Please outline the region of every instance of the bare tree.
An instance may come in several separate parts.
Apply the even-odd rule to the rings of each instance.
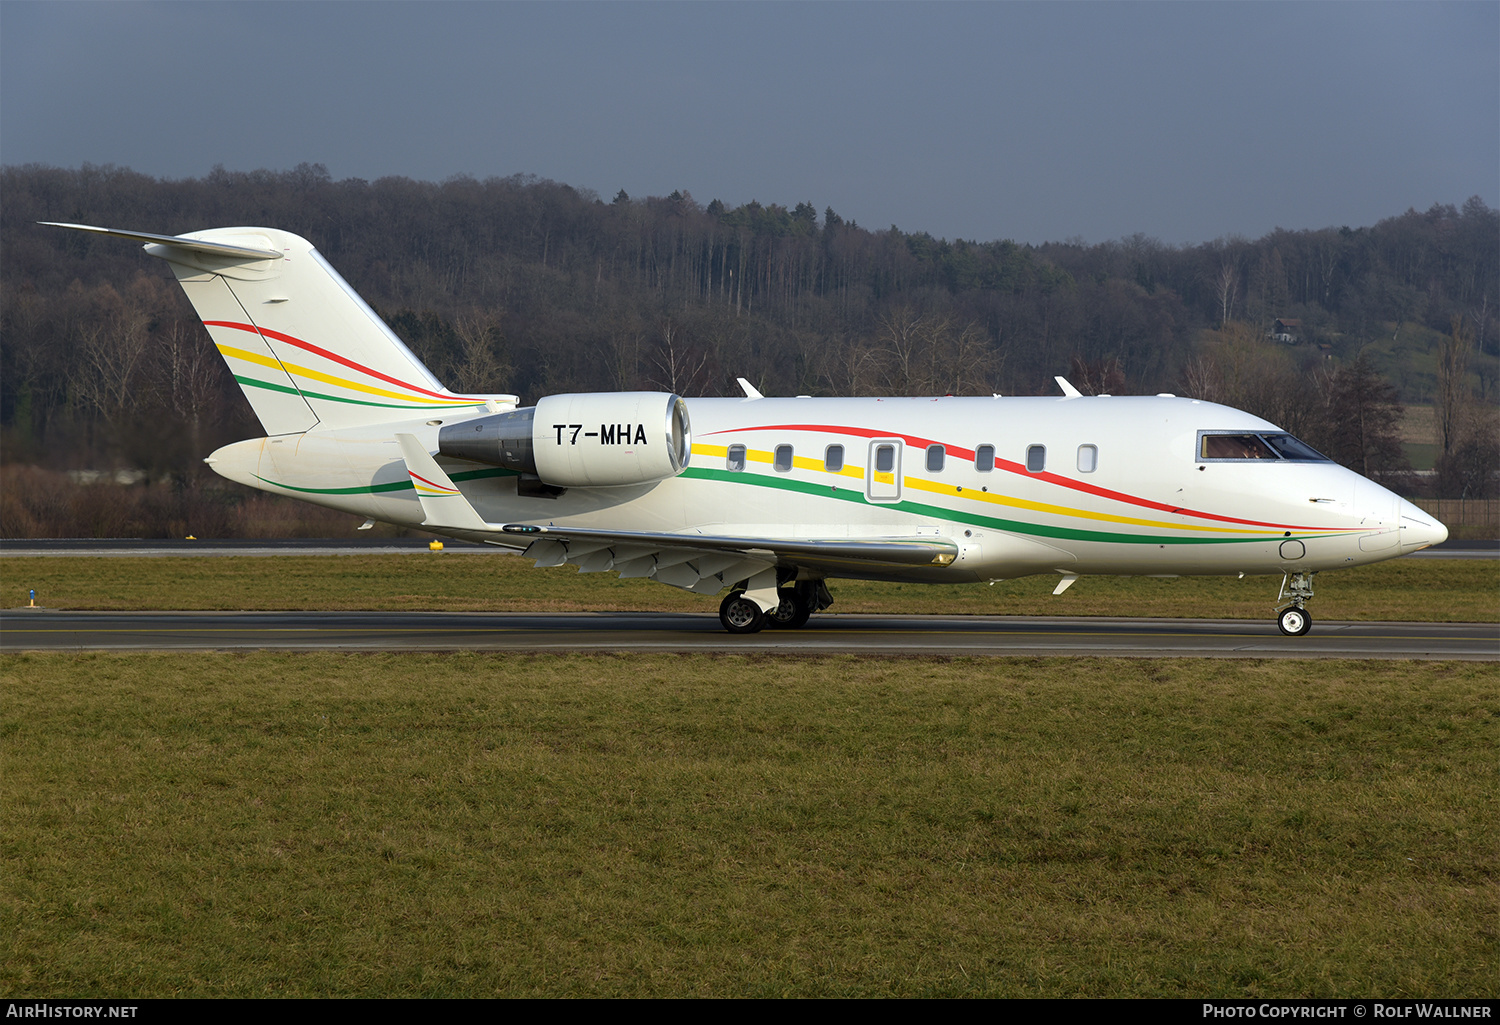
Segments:
[[[221,405],[218,400],[219,388],[224,373],[222,360],[196,327],[178,319],[167,331],[163,346],[164,363],[168,379],[163,389],[172,414],[186,421],[189,433],[189,452],[201,451],[201,438],[203,429],[217,420]]]
[[[980,394],[993,392],[995,384],[1003,371],[1005,359],[1003,351],[992,345],[985,332],[975,323],[969,321],[951,340],[949,348],[952,394]]]
[[[653,360],[661,376],[653,378],[653,382],[675,394],[699,394],[702,388],[698,381],[707,364],[707,355],[689,352],[682,344],[677,326],[668,318],[663,323],[660,342]]]
[[[468,394],[497,392],[507,387],[514,369],[501,355],[503,340],[500,327],[501,322],[498,312],[471,308],[458,316],[453,330],[459,341],[459,357],[453,368],[453,387],[459,392]]]
[[[121,417],[143,402],[144,379],[141,370],[148,352],[150,316],[106,284],[101,286],[89,297],[96,308],[96,316],[80,320],[76,327],[79,359],[70,370],[70,379],[75,393],[108,423],[117,425]]]
[[[1467,375],[1468,360],[1473,342],[1473,333],[1460,315],[1452,319],[1451,335],[1440,344],[1438,356],[1437,400],[1435,409],[1438,447],[1442,456],[1451,456],[1464,430],[1469,394]]]
[[[1118,357],[1110,356],[1089,362],[1080,355],[1075,355],[1071,362],[1071,380],[1085,395],[1108,395],[1122,393],[1126,382],[1124,367]]]
[[[1310,374],[1298,369],[1286,348],[1266,343],[1252,326],[1239,322],[1229,322],[1217,331],[1204,332],[1205,342],[1198,353],[1186,364],[1183,373],[1183,392],[1195,398],[1226,404],[1258,415],[1305,439],[1322,437],[1328,408],[1323,398],[1328,392],[1315,381],[1321,369],[1315,368]]]
[[[1394,388],[1377,373],[1366,351],[1362,350],[1354,360],[1341,367],[1329,377],[1325,398],[1328,414],[1327,428],[1319,446],[1330,457],[1365,476],[1377,479],[1409,469],[1399,440],[1399,424],[1405,413]]]
[[[1238,293],[1239,271],[1234,262],[1227,258],[1223,262],[1219,273],[1215,279],[1215,292],[1219,305],[1221,326],[1232,318]]]
[[[881,393],[883,377],[878,353],[864,340],[834,336],[824,341],[817,363],[817,375],[835,395],[868,395]]]
[[[946,321],[933,322],[916,313],[909,306],[899,306],[880,317],[877,344],[878,357],[883,367],[886,386],[892,394],[918,394],[930,392],[928,366],[934,335],[946,329]]]

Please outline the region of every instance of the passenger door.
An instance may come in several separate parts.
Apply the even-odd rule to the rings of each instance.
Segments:
[[[900,439],[874,439],[870,444],[866,476],[868,498],[871,502],[884,503],[893,503],[900,500],[902,479],[901,472],[902,443]]]

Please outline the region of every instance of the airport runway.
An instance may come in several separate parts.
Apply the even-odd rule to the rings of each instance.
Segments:
[[[315,556],[361,554],[429,554],[427,539],[378,538],[374,539],[286,539],[264,540],[208,539],[190,541],[179,539],[0,539],[0,556],[21,557],[154,557],[191,556],[217,557],[238,556]],[[1500,540],[1456,540],[1402,557],[1408,559],[1500,559]],[[443,552],[447,554],[513,554],[513,550],[445,538]]]
[[[819,615],[801,630],[770,630],[739,638],[724,633],[716,616],[660,613],[511,613],[297,612],[239,613],[193,612],[70,612],[19,609],[0,613],[0,650],[241,650],[442,651],[446,650],[833,653],[949,655],[1083,655],[1157,657],[1350,658],[1500,660],[1500,625],[1317,621],[1308,637],[1284,638],[1270,621],[1133,619],[1094,617],[982,617]]]

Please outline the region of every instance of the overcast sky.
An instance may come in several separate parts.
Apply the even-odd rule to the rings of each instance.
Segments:
[[[1141,232],[1175,245],[1288,228],[1358,225],[1474,195],[1500,206],[1500,3],[312,3],[0,2],[0,163],[115,164],[165,178],[322,162],[335,178],[539,175],[612,197],[621,187],[635,197],[687,190],[700,202],[812,203],[873,229],[894,225],[947,238],[1102,241]]]

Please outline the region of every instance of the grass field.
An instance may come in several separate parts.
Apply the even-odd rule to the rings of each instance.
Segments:
[[[1485,663],[733,656],[266,654],[0,655],[0,996],[42,996],[1491,996],[1500,996],[1500,666]],[[511,555],[423,555],[248,558],[0,558],[0,586],[15,606],[31,587],[52,608],[603,610],[714,611],[717,601],[642,581],[538,569]],[[834,612],[1269,617],[1277,580],[1085,578],[1057,599],[1047,576],[999,584],[932,587],[836,582]],[[1496,621],[1500,562],[1401,560],[1319,577],[1318,618]]]
[[[610,573],[580,575],[570,567],[537,571],[524,558],[498,553],[425,553],[396,555],[164,558],[0,558],[0,607],[24,606],[29,589],[37,590],[39,604],[59,609],[582,611],[657,611],[716,612],[718,600],[642,580],[620,580]],[[1278,577],[1183,577],[1175,579],[1084,577],[1062,596],[1050,595],[1058,578],[1048,575],[984,585],[917,585],[832,581],[835,604],[829,612],[1015,615],[1087,615],[1270,619],[1279,583]],[[1500,621],[1500,560],[1398,560],[1319,575],[1311,612],[1317,620]]]
[[[23,996],[957,995],[962,996],[1500,996],[1500,674],[1492,664],[1131,660],[267,654],[11,655],[0,659],[0,995]]]

